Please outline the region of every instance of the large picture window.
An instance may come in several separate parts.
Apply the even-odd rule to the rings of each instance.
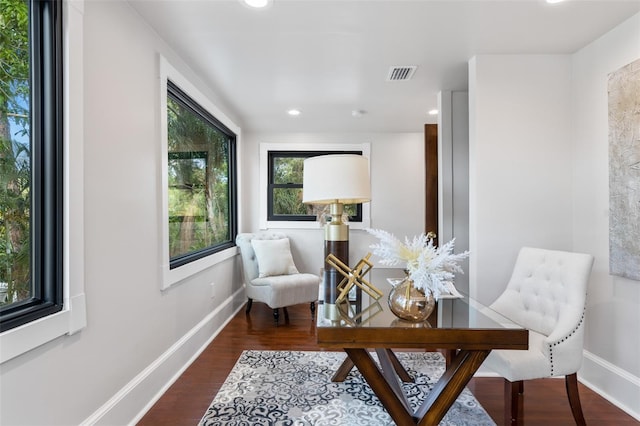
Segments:
[[[168,215],[170,268],[175,268],[233,246],[236,232],[235,154],[236,135],[174,84],[170,80],[167,84],[167,108],[168,162],[167,172],[168,194]]]
[[[32,0],[3,0],[0,10],[0,117],[0,244],[0,330],[5,331],[63,310],[63,174],[63,117],[62,82],[63,78],[62,25],[62,1]]]
[[[303,204],[302,199],[304,160],[309,157],[332,154],[355,154],[362,155],[362,151],[268,151],[268,175],[267,198],[268,221],[316,221],[320,215],[328,215],[328,206]],[[349,217],[349,222],[362,222],[362,204],[344,205],[345,212]]]

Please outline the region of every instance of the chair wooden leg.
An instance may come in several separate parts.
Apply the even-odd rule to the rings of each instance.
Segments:
[[[253,300],[250,298],[248,298],[248,300],[246,308],[246,314],[250,314],[249,313],[252,307]]]
[[[579,397],[578,386],[577,373],[573,373],[565,376],[565,383],[568,397],[573,416],[575,421],[577,425],[581,426],[585,426],[586,422],[584,418]]]
[[[280,309],[277,308],[273,309],[273,315],[276,326],[278,325],[279,319],[279,310]]]
[[[524,386],[523,381],[519,381],[511,382],[504,378],[504,411],[504,425],[522,425],[523,397]]]

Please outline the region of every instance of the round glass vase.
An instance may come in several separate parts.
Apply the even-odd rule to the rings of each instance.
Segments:
[[[427,320],[435,308],[435,299],[430,290],[428,295],[422,290],[415,287],[408,274],[404,279],[395,285],[389,294],[388,300],[388,304],[392,312],[400,319],[411,322],[421,322]]]

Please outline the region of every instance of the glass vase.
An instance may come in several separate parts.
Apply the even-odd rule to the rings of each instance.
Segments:
[[[429,290],[428,295],[422,290],[415,287],[413,282],[408,275],[405,278],[394,286],[389,294],[388,303],[391,310],[397,317],[403,320],[413,322],[421,322],[427,320],[435,308],[435,298]]]

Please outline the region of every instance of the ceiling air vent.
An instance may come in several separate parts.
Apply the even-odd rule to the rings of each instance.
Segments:
[[[389,73],[387,77],[387,81],[405,81],[410,80],[417,68],[417,66],[394,66],[390,68]]]

